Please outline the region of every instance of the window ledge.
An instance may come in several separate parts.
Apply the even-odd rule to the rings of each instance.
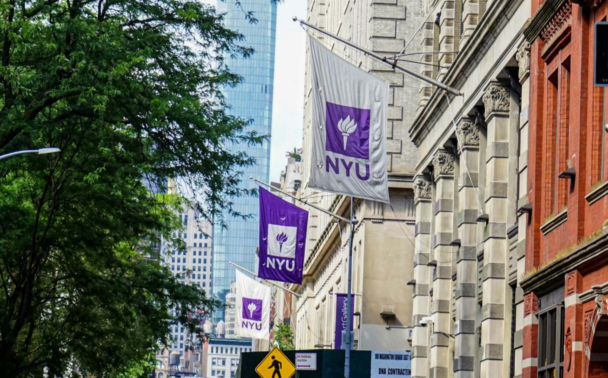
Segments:
[[[543,232],[544,236],[561,225],[566,222],[568,217],[567,214],[567,209],[558,214],[552,219],[548,221],[539,228]]]
[[[600,199],[608,194],[608,181],[607,181],[586,195],[585,198],[590,205],[596,202]]]

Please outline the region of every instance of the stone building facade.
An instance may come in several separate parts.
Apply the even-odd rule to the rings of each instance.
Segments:
[[[454,96],[427,85],[421,85],[417,116],[409,130],[410,138],[419,149],[420,157],[416,165],[415,200],[416,207],[412,352],[412,377],[505,378],[522,376],[524,344],[523,293],[519,283],[525,267],[526,213],[526,193],[528,173],[528,121],[530,90],[530,46],[525,39],[523,32],[531,16],[532,0],[428,0],[426,4],[428,17],[422,30],[422,72],[462,92],[463,96]]]
[[[595,23],[608,19],[608,2],[601,0],[532,0],[533,18],[524,33],[531,47],[531,86],[529,168],[526,202],[530,210],[527,226],[525,272],[521,285],[525,292],[524,329],[524,377],[592,378],[608,376],[608,323],[606,295],[608,291],[608,224],[607,141],[606,90],[593,85]]]
[[[413,278],[414,203],[412,186],[418,155],[406,131],[415,116],[417,107],[416,98],[420,88],[418,82],[393,70],[390,65],[373,60],[352,48],[312,30],[307,31],[337,55],[351,63],[387,81],[390,85],[387,130],[387,164],[391,205],[355,199],[352,211],[359,221],[354,239],[353,276],[355,346],[360,349],[393,350],[410,350],[408,338],[412,311],[412,288],[406,284]],[[302,295],[293,299],[292,323],[295,328],[297,349],[324,348],[335,347],[334,340],[336,305],[335,293],[346,293],[349,227],[316,210],[308,209],[310,213],[303,284],[289,287]],[[400,0],[308,0],[307,22],[313,25],[381,55],[391,57],[402,52],[421,24],[423,11],[418,1]],[[350,214],[350,198],[308,189],[312,136],[312,101],[310,80],[306,80],[303,137],[302,184],[297,194],[302,199],[348,218]],[[414,38],[411,51],[418,51],[419,42]],[[310,78],[310,67],[307,61],[306,76]]]

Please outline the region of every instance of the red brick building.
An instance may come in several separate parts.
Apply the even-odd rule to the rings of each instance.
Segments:
[[[520,204],[520,211],[528,213],[525,264],[525,275],[521,283],[524,293],[524,331],[522,375],[526,378],[608,377],[608,314],[605,296],[608,292],[608,136],[603,126],[608,122],[606,90],[593,86],[594,23],[608,20],[608,0],[532,0],[532,18],[524,33],[531,47],[529,130],[529,168],[527,200]]]

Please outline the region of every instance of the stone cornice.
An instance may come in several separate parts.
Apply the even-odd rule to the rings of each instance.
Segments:
[[[533,43],[541,34],[546,25],[548,24],[559,10],[568,0],[546,0],[539,8],[528,26],[524,31],[524,36],[528,42]]]
[[[526,294],[533,291],[538,296],[542,295],[556,287],[563,284],[565,274],[586,264],[591,262],[598,257],[608,252],[608,233],[604,233],[592,241],[580,247],[571,253],[559,259],[528,277],[520,280],[520,285]]]
[[[445,77],[443,83],[458,89],[462,88],[472,71],[477,65],[476,61],[483,56],[500,30],[504,29],[506,23],[524,0],[503,0],[492,2],[485,12],[466,45],[456,56]],[[447,107],[447,102],[443,91],[435,90],[428,103],[418,115],[408,132],[412,141],[418,146],[429,131],[435,121]]]

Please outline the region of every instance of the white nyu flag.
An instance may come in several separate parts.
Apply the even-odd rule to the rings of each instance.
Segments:
[[[254,338],[255,339],[269,339],[269,328],[270,310],[271,290],[270,288],[248,277],[237,270],[236,273],[236,306],[237,336]]]
[[[383,81],[341,59],[317,42],[313,37],[309,36],[309,41],[312,71],[313,115],[313,148],[309,187],[346,195],[389,203],[386,161],[386,138],[385,134],[387,111],[388,85]]]

